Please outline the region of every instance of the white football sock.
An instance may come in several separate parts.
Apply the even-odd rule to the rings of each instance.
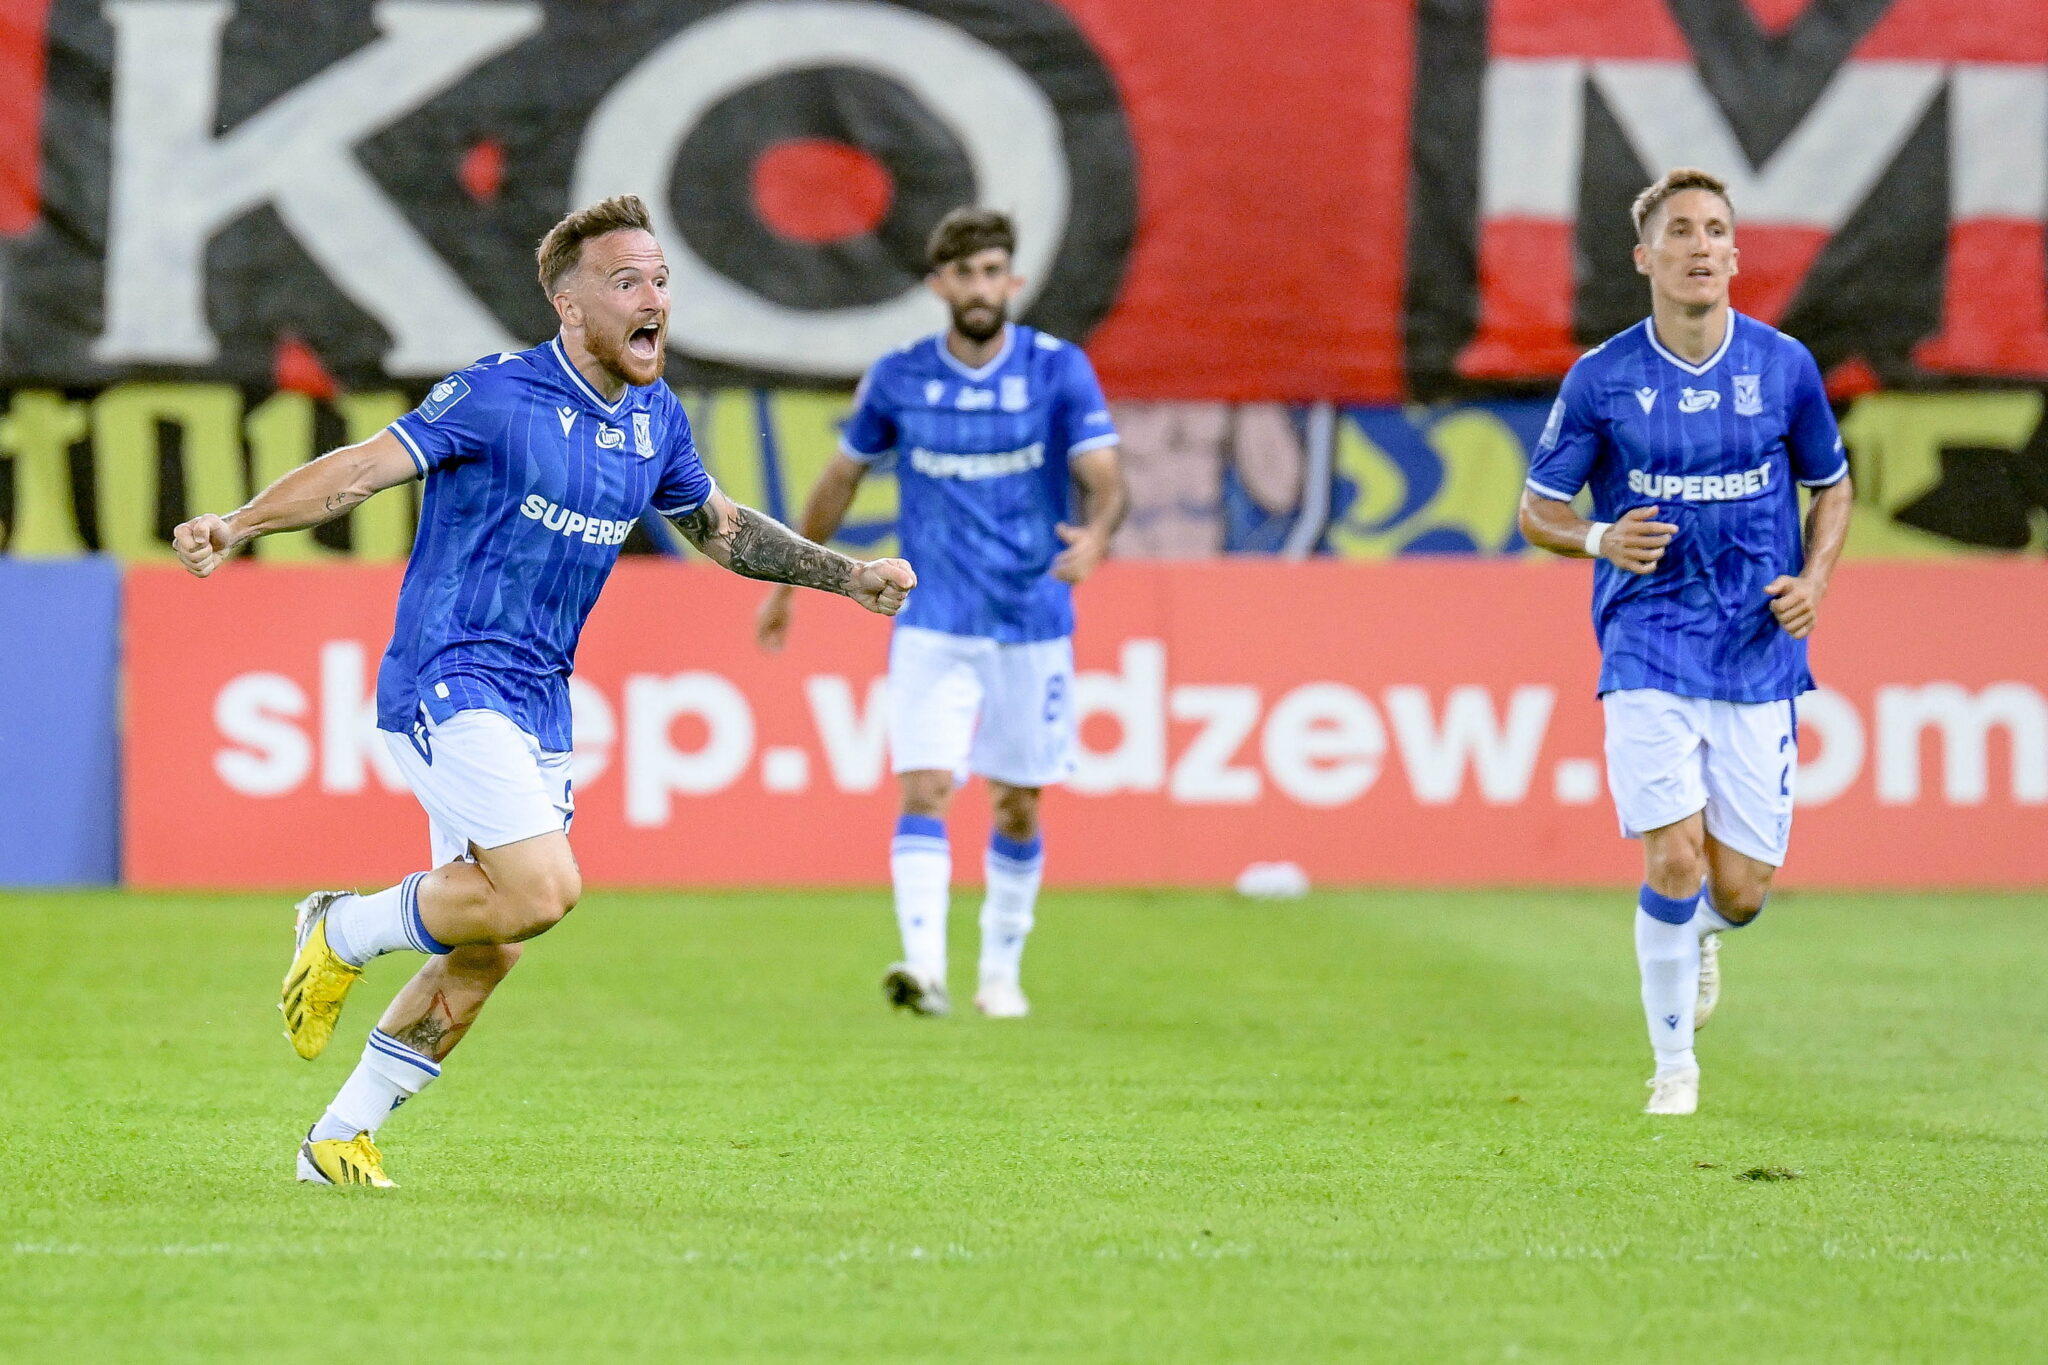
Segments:
[[[372,1031],[360,1061],[310,1135],[316,1141],[335,1139],[347,1140],[364,1131],[374,1134],[395,1109],[441,1075],[440,1067],[424,1055],[379,1030]]]
[[[944,982],[947,966],[947,917],[950,893],[950,847],[943,822],[933,817],[902,814],[892,843],[890,861],[895,903],[905,960],[913,972],[929,981]]]
[[[1028,843],[1011,840],[994,834],[985,858],[987,892],[980,915],[981,941],[979,976],[982,982],[999,981],[1016,983],[1020,975],[1022,954],[1035,919],[1035,903],[1043,874],[1043,838],[1035,835]]]
[[[1757,915],[1739,924],[1729,920],[1718,912],[1713,905],[1709,893],[1703,885],[1697,905],[1693,924],[1701,938],[1708,934],[1734,932],[1754,923]]]
[[[426,872],[413,873],[396,886],[371,894],[354,894],[334,902],[327,913],[327,937],[330,948],[346,962],[358,967],[383,954],[403,950],[446,954],[448,948],[431,937],[420,918],[416,891]]]
[[[1646,1022],[1658,1073],[1694,1069],[1698,1065],[1693,1051],[1696,1001],[1699,975],[1699,937],[1693,926],[1691,915],[1676,923],[1651,911],[1673,914],[1680,903],[1656,894],[1645,886],[1635,923],[1635,936]]]

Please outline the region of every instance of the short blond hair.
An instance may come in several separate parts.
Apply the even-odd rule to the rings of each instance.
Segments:
[[[636,229],[651,232],[651,219],[645,203],[636,195],[618,195],[573,211],[548,230],[537,247],[538,277],[545,293],[551,297],[556,293],[563,278],[580,263],[582,245],[586,241],[615,231]]]
[[[1681,167],[1669,170],[1661,177],[1638,194],[1632,203],[1631,214],[1638,240],[1644,240],[1644,230],[1657,209],[1676,194],[1688,190],[1702,190],[1720,197],[1728,207],[1732,224],[1734,212],[1725,182],[1706,171],[1695,167]]]

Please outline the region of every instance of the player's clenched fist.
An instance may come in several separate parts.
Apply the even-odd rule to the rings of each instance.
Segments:
[[[1763,592],[1770,598],[1770,609],[1782,628],[1795,639],[1804,639],[1811,634],[1817,620],[1817,608],[1825,590],[1823,585],[1809,578],[1781,575],[1766,585]]]
[[[893,617],[900,611],[910,591],[916,584],[916,574],[907,561],[892,558],[870,561],[860,564],[854,574],[848,595],[870,611]]]
[[[1601,556],[1626,571],[1640,575],[1652,572],[1661,560],[1669,543],[1679,530],[1677,525],[1653,520],[1660,509],[1655,505],[1631,508],[1603,534],[1600,546]]]
[[[190,573],[203,578],[209,575],[232,555],[237,544],[232,528],[224,517],[214,514],[205,514],[182,523],[173,530],[172,543],[181,563]]]

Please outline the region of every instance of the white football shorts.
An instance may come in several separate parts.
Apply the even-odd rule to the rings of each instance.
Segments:
[[[945,770],[963,782],[970,772],[1013,786],[1040,787],[1061,781],[1073,771],[1076,748],[1073,652],[1071,638],[1013,644],[899,625],[892,635],[887,684],[888,730],[893,771]]]
[[[433,866],[438,867],[469,856],[470,847],[490,849],[548,833],[567,830],[574,815],[568,753],[544,750],[536,739],[499,712],[480,709],[460,710],[443,722],[435,723],[422,709],[418,724],[408,733],[383,732],[383,738],[410,787],[429,817]]]
[[[1629,689],[1604,694],[1606,771],[1624,836],[1633,839],[1704,810],[1706,832],[1722,844],[1775,867],[1784,862],[1793,811],[1797,765],[1795,704],[1791,701],[1740,703],[1681,696],[1653,689]]]

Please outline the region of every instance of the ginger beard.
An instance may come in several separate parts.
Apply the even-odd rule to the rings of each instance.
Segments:
[[[618,322],[600,321],[587,313],[584,340],[587,351],[606,372],[629,386],[644,386],[658,381],[665,369],[667,316],[665,308],[657,314],[645,309]]]
[[[586,242],[570,296],[579,321],[584,349],[611,378],[636,388],[658,381],[665,367],[667,325],[670,305],[666,261],[653,237],[642,230],[620,230]]]

